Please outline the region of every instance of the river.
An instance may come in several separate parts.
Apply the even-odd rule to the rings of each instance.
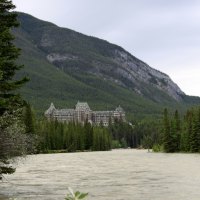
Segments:
[[[34,200],[63,200],[69,186],[75,190],[79,190],[83,192],[89,192],[89,196],[88,200],[200,200],[200,154],[175,154],[153,153],[149,153],[145,150],[136,150],[128,149],[126,150],[116,150],[105,152],[95,152],[52,154],[45,154],[28,156],[19,163],[15,174],[6,176],[7,181],[0,183],[0,200],[14,199],[21,200],[29,199]]]

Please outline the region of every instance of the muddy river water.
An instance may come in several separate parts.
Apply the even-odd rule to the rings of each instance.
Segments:
[[[128,149],[126,150],[116,150],[105,152],[92,152],[60,154],[45,154],[28,156],[19,163],[15,174],[5,176],[6,180],[0,183],[0,200],[16,199],[21,200],[29,199],[34,200],[63,200],[67,192],[69,186],[75,190],[79,190],[83,192],[89,192],[89,200],[200,200],[200,154],[175,154],[149,153],[145,150],[134,150]]]

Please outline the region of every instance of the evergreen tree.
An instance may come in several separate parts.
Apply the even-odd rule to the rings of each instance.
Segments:
[[[188,123],[186,119],[185,118],[183,125],[182,131],[181,132],[180,147],[180,151],[187,152],[191,151],[190,150],[190,139],[188,129]]]
[[[10,32],[11,28],[19,26],[18,25],[17,18],[17,14],[10,12],[8,12],[16,7],[12,4],[12,1],[6,0],[0,0],[0,115],[4,115],[5,111],[12,113],[14,109],[15,110],[19,108],[23,103],[23,102],[19,95],[15,94],[15,90],[19,88],[26,82],[27,82],[27,78],[26,77],[21,79],[22,80],[16,80],[15,81],[14,76],[18,70],[22,68],[22,66],[16,64],[15,61],[18,58],[20,51],[13,43],[14,38],[12,34]]]
[[[198,152],[200,152],[200,106],[198,110],[197,108],[197,115],[196,119],[197,117],[196,122],[196,128],[197,132],[198,144]]]
[[[199,117],[197,112],[196,114],[194,110],[193,112],[195,113],[193,113],[192,128],[190,139],[191,140],[190,145],[191,143],[191,149],[190,147],[191,152],[199,152],[200,150],[200,139],[199,124]]]
[[[192,111],[188,111],[186,117],[186,133],[188,140],[187,142],[188,146],[187,150],[190,151],[191,151],[192,147],[191,149],[192,145],[193,147],[192,142],[193,144],[192,140],[193,141],[192,135],[193,127],[192,123],[193,117],[193,113]]]
[[[173,138],[171,137],[171,133],[169,120],[168,115],[168,110],[166,109],[164,109],[164,116],[163,125],[164,123],[163,132],[163,144],[165,152],[173,152]]]
[[[26,127],[26,133],[30,134],[34,134],[35,132],[34,118],[33,113],[31,107],[29,103],[26,103],[24,110],[24,123]]]
[[[179,115],[178,110],[176,110],[174,115],[175,125],[176,130],[179,131],[181,130],[181,124]]]
[[[95,151],[100,151],[100,146],[101,146],[100,142],[100,138],[99,135],[100,137],[99,131],[99,127],[95,127],[93,133],[93,143],[92,150]]]
[[[169,136],[170,142],[170,147],[169,145],[168,149],[169,147],[168,152],[177,152],[179,150],[178,145],[179,147],[177,132],[176,128],[176,124],[175,124],[174,120],[171,121],[170,130],[170,138]]]
[[[171,134],[173,141],[174,150],[172,151],[177,152],[180,150],[180,146],[181,132],[181,126],[179,114],[177,110],[176,109],[174,116],[174,122],[172,122],[172,125],[173,133],[171,133]]]
[[[90,123],[89,124],[87,120],[85,124],[84,123],[84,128],[85,142],[85,149],[87,150],[91,149],[93,140],[93,128]]]
[[[152,148],[152,137],[148,136],[150,135],[145,135],[142,141],[142,143],[143,147],[148,149],[149,152],[150,148]]]
[[[22,66],[17,65],[15,62],[19,55],[19,49],[14,46],[13,42],[14,38],[10,31],[13,27],[18,27],[17,14],[9,11],[15,8],[11,1],[7,0],[0,0],[0,175],[3,173],[10,173],[15,172],[13,168],[9,166],[5,166],[5,164],[9,164],[8,160],[13,157],[21,155],[25,153],[24,151],[26,143],[26,139],[22,132],[23,132],[21,119],[22,117],[22,107],[24,103],[22,99],[19,94],[16,94],[16,89],[20,88],[27,80],[27,78],[23,78],[20,80],[16,80],[14,77],[16,73]],[[16,126],[13,125],[16,124]]]

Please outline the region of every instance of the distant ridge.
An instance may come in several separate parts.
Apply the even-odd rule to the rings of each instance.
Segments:
[[[155,116],[160,115],[164,107],[172,108],[176,107],[182,110],[189,106],[200,103],[200,98],[187,96],[170,78],[169,76],[159,71],[152,68],[126,51],[122,48],[118,46],[97,38],[84,35],[66,28],[61,28],[51,23],[40,20],[24,13],[18,13],[21,26],[13,31],[16,37],[16,45],[22,49],[22,54],[18,62],[25,64],[25,67],[22,73],[30,76],[31,80],[22,91],[23,95],[29,100],[40,113],[48,107],[51,101],[62,107],[69,107],[74,105],[78,98],[88,102],[91,106],[97,109],[106,108],[113,109],[114,105],[122,105],[129,113],[129,117]]]

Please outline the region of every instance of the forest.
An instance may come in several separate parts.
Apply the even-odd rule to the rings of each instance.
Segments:
[[[182,119],[180,117],[177,110],[175,111],[174,115],[170,116],[168,113],[167,109],[164,110],[163,129],[163,139],[162,143],[161,143],[165,152],[200,152],[200,107],[198,108],[193,108],[188,110]]]
[[[95,151],[108,150],[118,148],[142,148],[153,149],[153,151],[161,151],[169,153],[172,152],[200,152],[200,108],[197,107],[187,110],[184,116],[180,116],[177,110],[172,114],[168,113],[168,109],[164,109],[163,118],[156,120],[154,119],[126,122],[120,120],[116,120],[107,127],[103,127],[103,125],[97,126],[93,126],[86,121],[85,124],[81,124],[73,122],[67,123],[63,123],[56,121],[49,121],[45,119],[36,120],[32,111],[31,107],[27,104],[24,114],[25,123],[28,131],[26,131],[36,135],[37,141],[37,152],[51,152],[51,150],[64,150],[64,152],[86,151]]]

